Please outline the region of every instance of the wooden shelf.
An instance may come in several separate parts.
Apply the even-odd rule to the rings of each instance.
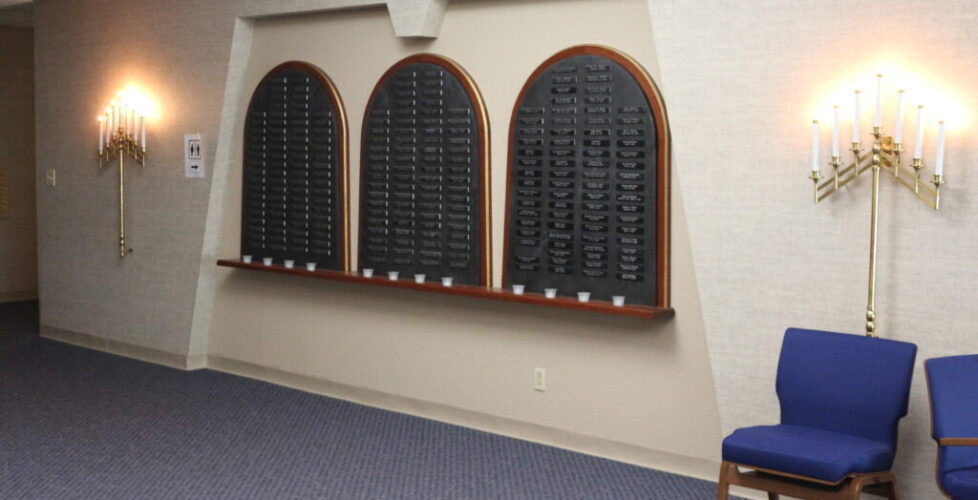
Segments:
[[[280,265],[267,266],[261,263],[245,263],[239,260],[224,259],[216,261],[218,266],[320,279],[331,281],[348,282],[444,294],[513,302],[615,315],[643,318],[672,318],[676,312],[671,308],[633,305],[615,306],[609,302],[601,301],[581,302],[573,298],[563,297],[549,299],[540,294],[532,293],[517,295],[508,290],[465,285],[442,286],[440,282],[415,283],[412,276],[407,279],[391,280],[384,276],[376,276],[369,278],[353,272],[326,270],[309,271],[298,267],[290,269]]]

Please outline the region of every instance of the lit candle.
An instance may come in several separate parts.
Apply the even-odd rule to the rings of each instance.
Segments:
[[[839,146],[840,125],[839,112],[839,108],[837,105],[833,107],[833,125],[832,148],[832,157],[840,157]]]
[[[813,173],[818,173],[820,168],[819,165],[819,124],[818,120],[812,120],[812,167],[811,169]]]
[[[919,104],[918,109],[917,127],[916,129],[915,142],[914,159],[922,159],[922,152],[924,129],[923,114],[924,116],[924,106]]]
[[[119,124],[118,115],[117,102],[113,100],[110,106],[112,119],[110,125],[111,134],[115,134],[118,128],[118,122]]]
[[[939,121],[938,132],[938,138],[935,162],[935,176],[942,176],[943,172],[944,162],[945,134],[945,125],[944,121]]]
[[[120,101],[120,114],[121,122],[120,127],[122,128],[125,135],[129,135],[129,127],[128,114],[129,116],[128,107],[128,103],[124,101]]]
[[[882,109],[882,74],[877,74],[877,82],[876,105],[876,111],[874,123],[874,127],[881,127]]]
[[[852,129],[852,143],[860,143],[860,133],[859,129],[860,111],[860,91],[855,89],[854,96],[854,115]]]
[[[105,118],[105,141],[106,145],[111,145],[111,126],[110,128],[111,120],[111,111],[109,107],[107,107],[104,114]]]
[[[141,132],[141,147],[145,152],[146,146],[146,131],[145,116],[140,114],[139,120]]]
[[[129,116],[128,118],[130,123],[130,128],[132,137],[135,138],[138,132],[137,128],[138,124],[136,117],[136,112],[135,108],[131,106]]]
[[[898,94],[897,115],[894,138],[894,142],[901,145],[902,141],[904,122],[904,90],[900,90]]]
[[[105,133],[105,124],[103,116],[99,116],[97,120],[99,125],[99,144],[98,149],[99,155],[102,155],[104,149]]]

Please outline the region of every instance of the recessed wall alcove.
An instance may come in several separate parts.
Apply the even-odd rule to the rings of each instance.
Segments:
[[[370,8],[247,20],[242,27],[241,58],[233,65],[226,100],[222,141],[229,147],[214,180],[223,179],[224,197],[212,253],[213,303],[207,347],[209,360],[219,367],[378,406],[610,456],[632,456],[636,462],[663,467],[675,462],[705,478],[716,474],[709,457],[720,434],[715,420],[710,373],[696,293],[688,241],[683,229],[673,234],[670,261],[673,317],[655,318],[650,306],[635,306],[636,317],[594,313],[615,307],[603,301],[580,303],[573,297],[537,298],[568,307],[542,307],[501,291],[503,280],[509,123],[522,86],[541,63],[565,48],[583,44],[608,45],[630,55],[658,79],[647,2],[632,0],[611,2],[608,9],[594,9],[594,1],[475,1],[449,2],[438,38],[405,40],[396,37],[386,8]],[[490,288],[459,285],[449,294],[439,282],[396,281],[397,287],[357,274],[319,271],[299,278],[308,271],[252,263],[249,270],[213,266],[217,259],[239,260],[241,118],[250,93],[269,69],[286,60],[308,61],[329,75],[343,99],[349,120],[351,269],[360,269],[362,158],[364,120],[375,84],[398,61],[420,53],[438,54],[458,63],[472,77],[483,98],[489,125],[491,252]],[[544,394],[532,391],[533,367],[545,366],[554,385]]]

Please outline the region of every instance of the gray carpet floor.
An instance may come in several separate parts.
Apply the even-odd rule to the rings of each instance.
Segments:
[[[456,426],[359,405],[213,371],[184,372],[38,338],[22,325],[36,325],[36,319],[11,320],[12,307],[0,304],[0,337],[20,339],[7,344],[0,359],[0,498],[23,499],[245,498],[250,499],[317,498],[340,499],[636,499],[671,500],[715,498],[715,484]],[[31,308],[20,306],[18,314],[30,314]]]

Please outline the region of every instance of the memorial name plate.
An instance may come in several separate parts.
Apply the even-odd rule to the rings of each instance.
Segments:
[[[561,296],[574,296],[579,292],[590,292],[592,300],[610,300],[617,295],[625,296],[628,304],[667,305],[667,216],[668,142],[661,103],[647,74],[630,59],[608,48],[585,46],[566,50],[542,64],[526,83],[515,108],[511,129],[504,285],[523,284],[529,292],[542,293],[545,288],[556,288]]]
[[[288,259],[300,263],[315,262],[320,269],[347,270],[349,261],[347,205],[347,135],[345,113],[335,87],[321,70],[307,63],[289,62],[274,68],[261,81],[254,92],[247,112],[244,136],[241,253],[261,258],[270,257],[279,264]]]
[[[418,273],[426,275],[428,282],[451,276],[456,284],[489,285],[488,221],[488,126],[482,100],[469,76],[453,62],[437,56],[422,54],[405,59],[394,65],[379,81],[368,104],[364,123],[360,221],[361,241],[370,241],[359,248],[359,267],[374,269],[379,276],[394,270],[407,279]]]

